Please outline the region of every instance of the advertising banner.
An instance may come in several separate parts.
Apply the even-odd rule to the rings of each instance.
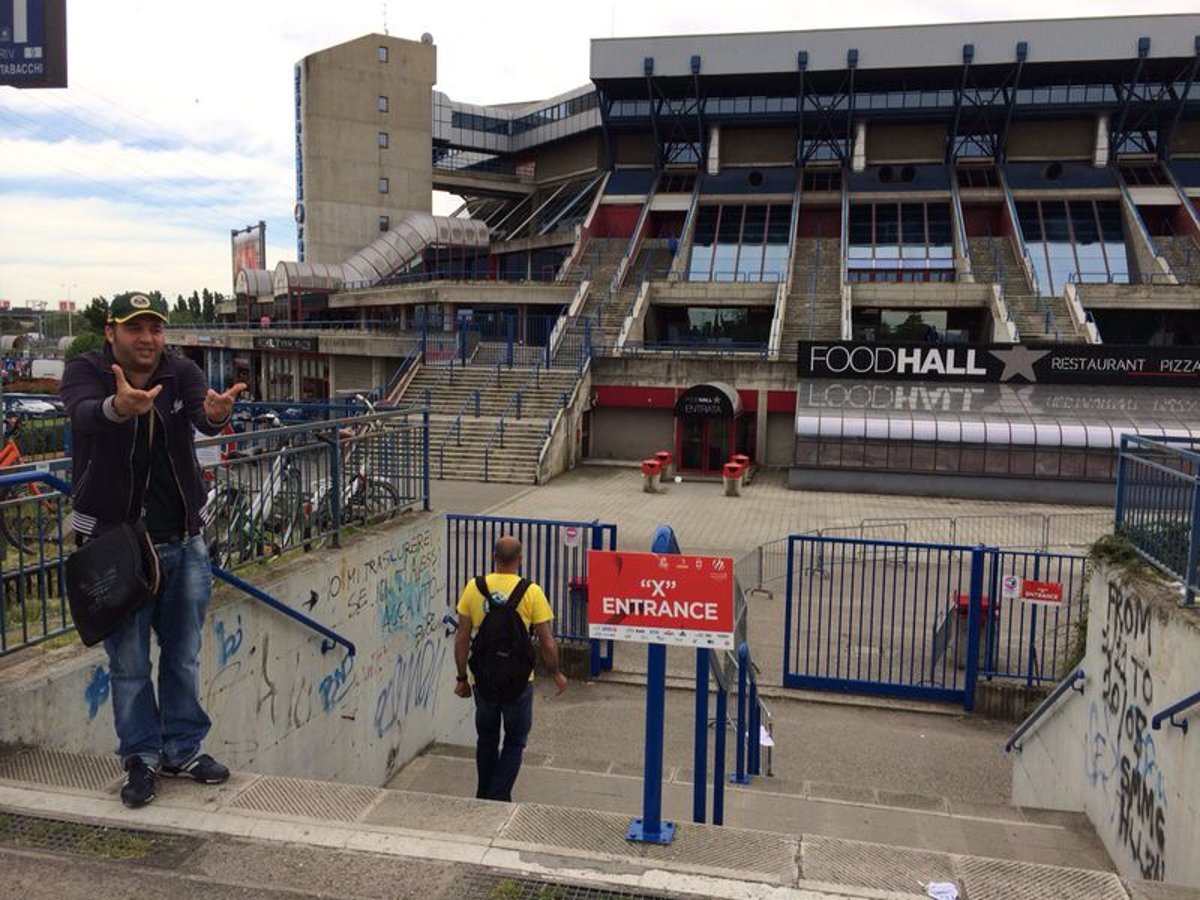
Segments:
[[[731,558],[591,550],[588,555],[588,622],[590,638],[723,649],[734,649],[734,603],[733,562]]]
[[[880,380],[1054,384],[1161,386],[1183,387],[1200,386],[1200,347],[1156,347],[1137,345],[1065,345],[884,343],[843,341],[799,341],[798,375],[801,379]]]

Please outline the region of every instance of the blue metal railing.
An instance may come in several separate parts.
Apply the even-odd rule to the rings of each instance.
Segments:
[[[0,475],[0,656],[44,641],[73,630],[65,600],[65,566],[64,539],[70,536],[67,505],[71,487],[67,481],[41,468]]]
[[[0,609],[7,611],[11,606],[6,595],[10,580],[14,580],[19,587],[27,577],[37,576],[41,606],[41,633],[30,636],[26,612],[26,596],[18,587],[16,603],[11,605],[21,612],[22,641],[15,643],[10,640],[7,616],[0,630],[0,655],[73,631],[75,627],[69,621],[63,573],[67,553],[63,553],[65,532],[69,534],[69,526],[64,526],[64,499],[70,495],[71,487],[68,482],[46,471],[34,471],[0,476],[0,491],[6,494],[19,485],[41,483],[53,488],[54,493],[49,495],[27,494],[15,503],[42,505],[53,501],[58,513],[55,517],[55,529],[43,537],[53,541],[55,551],[51,557],[41,549],[39,565],[8,571],[7,561],[0,579]],[[337,644],[345,646],[352,657],[356,652],[354,644],[332,630],[285,604],[223,568],[214,566],[213,574],[257,600],[266,604],[325,637],[321,648],[323,653]],[[57,606],[56,627],[50,628],[50,608]]]
[[[1082,695],[1084,687],[1078,683],[1086,681],[1086,675],[1083,669],[1077,669],[1059,684],[1057,688],[1041,702],[1031,715],[1027,717],[1015,731],[1010,735],[1005,744],[1005,752],[1021,751],[1020,740],[1032,731],[1034,727],[1039,725],[1048,712],[1065,693],[1074,690]]]
[[[503,535],[513,535],[523,544],[522,573],[540,584],[552,608],[556,639],[578,642],[589,642],[587,622],[587,553],[589,549],[614,550],[617,543],[617,525],[598,522],[489,516],[448,513],[447,518],[446,561],[446,606],[452,610],[464,585],[473,577],[491,571],[494,542]],[[601,643],[608,644],[608,658],[594,657],[598,664],[592,671],[596,676],[602,668],[611,668],[612,642],[590,641],[592,652],[598,655]]]
[[[1140,556],[1183,584],[1185,605],[1194,606],[1200,583],[1200,454],[1193,449],[1198,444],[1194,438],[1148,437],[1122,434],[1117,476],[1115,518],[1115,532],[1128,538]]]
[[[1180,728],[1186,736],[1188,729],[1188,721],[1186,717],[1177,720],[1176,715],[1192,707],[1200,704],[1200,691],[1197,692],[1163,709],[1152,717],[1151,722],[1153,730],[1160,730],[1163,721],[1168,721],[1173,726]]]
[[[221,567],[213,566],[213,575],[286,616],[321,635],[324,639],[320,647],[322,655],[340,644],[346,648],[350,656],[356,656],[356,648],[353,642],[297,610],[285,604],[248,582]]]
[[[479,389],[475,389],[464,398],[451,425],[447,428],[438,446],[438,454],[439,480],[444,479],[444,454],[446,445],[451,437],[455,437],[456,446],[461,446],[461,431],[462,419],[470,403],[474,405],[474,417],[479,419],[481,412],[481,393]]]

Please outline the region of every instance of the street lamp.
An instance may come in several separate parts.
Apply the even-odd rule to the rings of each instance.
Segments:
[[[73,305],[71,299],[71,293],[74,287],[79,286],[73,282],[71,283],[63,283],[59,285],[66,290],[67,298],[68,326],[68,337],[73,338]]]

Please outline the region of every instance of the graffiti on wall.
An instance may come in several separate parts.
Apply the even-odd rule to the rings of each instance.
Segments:
[[[1164,772],[1160,769],[1150,719],[1154,709],[1154,686],[1150,668],[1154,652],[1151,607],[1119,584],[1109,583],[1105,621],[1101,636],[1101,698],[1090,707],[1086,745],[1086,773],[1093,789],[1100,794],[1107,813],[1107,824],[1120,847],[1128,853],[1145,879],[1164,881],[1168,846],[1168,798]]]
[[[437,636],[427,638],[417,646],[396,656],[391,675],[384,683],[377,697],[374,722],[376,736],[382,738],[391,730],[402,727],[403,720],[414,710],[426,710],[432,715],[435,711],[438,686],[447,652],[448,642],[443,638]]]

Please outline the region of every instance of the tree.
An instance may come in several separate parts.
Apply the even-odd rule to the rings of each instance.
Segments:
[[[202,318],[202,309],[200,297],[198,292],[194,290],[188,299],[187,304],[189,313],[192,317],[192,321],[200,321]]]
[[[77,336],[67,349],[64,355],[65,360],[69,360],[84,352],[101,349],[104,344],[106,339],[103,335],[91,332],[84,332]]]
[[[83,310],[82,316],[85,321],[89,330],[96,334],[102,334],[109,314],[109,303],[105,297],[99,296],[92,299],[87,307]]]
[[[211,323],[216,321],[216,299],[206,288],[203,292],[202,303],[202,318],[205,323]]]

